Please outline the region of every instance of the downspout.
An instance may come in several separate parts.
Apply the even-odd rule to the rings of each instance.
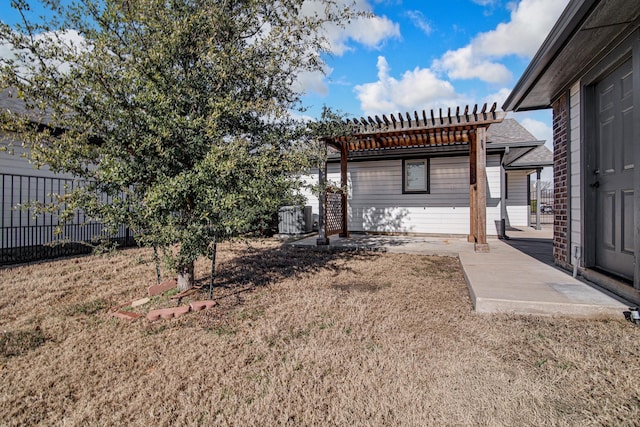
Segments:
[[[576,278],[577,276],[578,270],[581,259],[581,250],[580,246],[576,245],[573,248],[573,252],[574,252],[573,256],[575,261],[574,260],[573,277]]]
[[[505,147],[504,152],[501,157],[500,168],[501,176],[500,174],[501,196],[500,223],[499,239],[509,239],[506,235],[506,221],[507,215],[506,196],[507,188],[506,175],[506,171],[504,163],[504,158],[509,152],[509,147]]]

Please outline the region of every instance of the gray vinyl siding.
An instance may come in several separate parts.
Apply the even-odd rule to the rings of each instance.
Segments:
[[[507,209],[507,225],[518,227],[523,227],[528,226],[528,207],[527,176],[531,171],[509,171],[507,183],[508,184],[507,193],[508,197],[506,201]]]
[[[317,170],[312,170],[308,174],[303,176],[302,179],[305,184],[299,191],[300,195],[305,199],[305,205],[312,206],[312,211],[316,219],[319,212],[319,204],[317,195],[312,191],[311,186],[318,186],[318,174]]]
[[[10,135],[0,133],[0,174],[5,174],[29,176],[64,178],[73,178],[68,174],[53,174],[46,165],[37,170],[28,158],[28,150],[22,147],[19,141],[11,138]]]
[[[570,89],[570,120],[569,124],[570,134],[569,148],[570,154],[570,192],[569,196],[570,204],[570,237],[571,243],[569,248],[571,252],[569,259],[570,263],[574,264],[573,253],[573,246],[582,246],[582,237],[581,232],[582,228],[581,219],[581,184],[582,180],[581,173],[582,168],[581,161],[580,140],[581,136],[580,129],[581,98],[580,91],[580,82],[576,82]]]
[[[435,157],[430,159],[430,194],[402,194],[402,160],[389,160],[354,162],[349,163],[348,171],[349,229],[353,231],[418,233],[435,234],[468,234],[470,214],[469,205],[469,156]],[[493,155],[487,157],[487,234],[496,235],[496,223],[500,218],[500,175],[499,156]],[[336,184],[340,182],[339,164],[331,163],[328,168],[328,179]],[[313,206],[314,213],[318,213],[318,199],[306,190],[307,204]],[[306,177],[309,182],[317,182],[317,173],[312,173]]]

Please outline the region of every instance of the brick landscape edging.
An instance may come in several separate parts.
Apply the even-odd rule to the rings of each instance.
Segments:
[[[163,293],[176,287],[178,282],[175,278],[166,280],[159,284],[153,285],[148,287],[148,291],[149,297],[147,297],[137,299],[115,306],[111,308],[111,315],[116,318],[132,321],[144,316],[140,314],[121,310],[124,307],[134,307],[143,305],[150,301],[150,297],[163,294]],[[151,310],[146,317],[149,321],[155,321],[161,319],[171,319],[180,317],[192,311],[195,312],[210,308],[218,304],[213,300],[201,300],[192,302],[188,305]],[[182,297],[187,295],[180,295]]]
[[[160,319],[169,319],[181,317],[182,315],[187,314],[190,310],[190,306],[182,306],[167,308],[153,310],[148,313],[146,317],[149,321],[154,321]]]

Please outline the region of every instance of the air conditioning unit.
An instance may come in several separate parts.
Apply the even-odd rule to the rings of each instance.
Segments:
[[[284,206],[279,209],[278,215],[279,221],[278,230],[280,234],[287,234],[292,235],[308,233],[312,231],[313,223],[313,215],[311,206]]]

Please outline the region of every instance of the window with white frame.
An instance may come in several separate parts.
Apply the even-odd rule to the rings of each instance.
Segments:
[[[429,193],[430,190],[429,185],[429,159],[407,159],[403,161],[403,193]]]

